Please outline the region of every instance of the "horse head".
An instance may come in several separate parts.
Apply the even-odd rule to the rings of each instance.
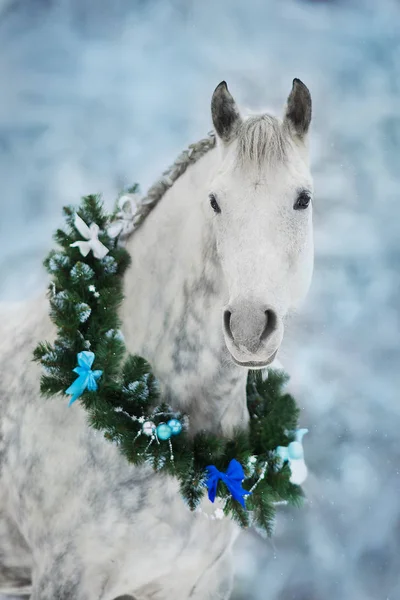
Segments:
[[[282,121],[270,115],[242,118],[225,82],[218,85],[212,97],[211,109],[220,155],[219,167],[209,183],[208,210],[213,222],[217,251],[228,288],[228,298],[223,310],[223,329],[226,345],[234,361],[243,367],[262,368],[273,360],[283,340],[285,318],[304,298],[309,288],[313,267],[312,199],[313,188],[308,159],[307,135],[311,119],[311,98],[308,88],[299,80],[295,78]]]

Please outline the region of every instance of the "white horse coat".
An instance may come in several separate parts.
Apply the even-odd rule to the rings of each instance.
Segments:
[[[308,165],[307,133],[311,117],[311,98],[305,85],[295,79],[283,121],[267,115],[243,120],[224,82],[217,87],[212,98],[212,114],[217,141],[177,178],[165,185],[162,200],[127,243],[133,261],[125,278],[125,300],[122,308],[123,330],[128,350],[148,358],[159,380],[163,396],[176,408],[189,413],[191,431],[207,428],[228,435],[235,426],[246,426],[248,419],[245,390],[248,368],[265,368],[275,357],[283,338],[285,318],[305,296],[311,279],[313,258],[311,197],[312,183]],[[189,511],[180,496],[176,480],[152,472],[151,468],[130,466],[113,445],[87,426],[85,410],[77,402],[69,409],[66,397],[47,400],[39,395],[40,366],[32,362],[32,352],[39,340],[54,340],[55,330],[49,319],[47,300],[0,310],[0,593],[30,593],[32,600],[112,600],[125,593],[139,600],[228,599],[231,589],[230,551],[237,529],[229,520],[211,520]],[[204,511],[216,509],[207,500],[203,500]]]

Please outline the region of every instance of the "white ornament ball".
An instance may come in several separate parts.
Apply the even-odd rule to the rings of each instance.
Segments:
[[[156,428],[155,424],[153,422],[149,421],[145,421],[143,424],[142,428],[142,432],[146,435],[149,436],[153,435]]]

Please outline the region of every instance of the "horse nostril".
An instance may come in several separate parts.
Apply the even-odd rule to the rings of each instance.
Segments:
[[[233,337],[230,324],[232,314],[230,310],[225,310],[223,318],[225,331],[229,337],[233,340]]]
[[[268,339],[272,333],[276,330],[277,326],[277,316],[276,314],[273,310],[269,309],[265,311],[265,319],[266,317],[265,327],[263,332],[261,336],[261,341],[264,341]]]

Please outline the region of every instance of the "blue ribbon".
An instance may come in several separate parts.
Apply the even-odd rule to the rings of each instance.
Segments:
[[[69,406],[77,400],[87,388],[90,391],[96,391],[98,388],[97,381],[101,376],[103,372],[102,370],[96,370],[92,371],[91,368],[95,358],[95,353],[88,351],[83,351],[77,354],[78,367],[74,368],[73,372],[77,373],[79,376],[65,392],[68,395],[72,395]]]
[[[242,488],[241,484],[245,477],[243,469],[241,465],[237,460],[233,459],[229,464],[226,473],[222,473],[213,465],[206,467],[208,474],[208,479],[206,484],[208,489],[208,496],[210,501],[214,502],[216,496],[218,483],[220,479],[224,482],[232,496],[236,500],[245,508],[244,496],[251,494],[252,493]]]

